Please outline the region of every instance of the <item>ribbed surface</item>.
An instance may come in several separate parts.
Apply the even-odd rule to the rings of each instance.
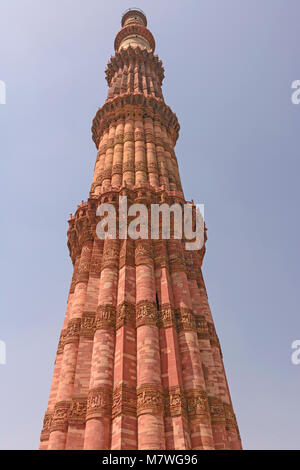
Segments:
[[[96,235],[96,209],[100,203],[111,203],[119,212],[118,201],[120,196],[127,196],[128,204],[141,203],[150,208],[151,203],[185,204],[174,147],[178,136],[179,126],[176,116],[164,102],[161,89],[164,73],[161,61],[146,49],[128,47],[110,59],[106,73],[109,89],[106,103],[99,109],[93,122],[93,137],[98,150],[89,200],[81,203],[69,220],[68,245],[74,268],[65,317],[57,352],[49,400],[41,436],[41,449],[238,449],[242,448],[239,433],[232,406],[219,343],[208,302],[201,269],[206,246],[197,251],[186,251],[184,240],[118,239],[100,240]],[[129,29],[133,26],[130,11],[124,21]],[[126,35],[118,33],[118,43]]]

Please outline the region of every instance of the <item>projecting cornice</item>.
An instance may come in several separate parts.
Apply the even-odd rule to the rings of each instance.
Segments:
[[[124,118],[128,116],[136,117],[134,116],[150,117],[158,120],[169,129],[174,146],[178,138],[180,126],[176,114],[172,112],[171,108],[164,103],[163,99],[152,96],[146,96],[142,93],[131,93],[119,95],[112,99],[107,101],[101,108],[99,108],[93,121],[92,130],[92,136],[97,148],[98,148],[100,139],[105,129],[109,127],[110,123],[120,118]]]
[[[117,52],[122,45],[122,44],[125,39],[129,38],[134,36],[144,38],[149,46],[149,47],[153,52],[155,49],[155,42],[154,38],[152,34],[146,27],[142,25],[137,23],[133,23],[123,27],[118,33],[115,39],[114,47]]]
[[[112,79],[117,71],[125,65],[129,66],[132,62],[135,63],[141,61],[145,63],[150,63],[153,67],[154,71],[159,79],[161,85],[164,78],[164,69],[161,61],[156,54],[155,56],[152,51],[147,51],[147,49],[142,49],[139,47],[135,47],[129,46],[128,48],[122,49],[113,56],[111,57],[109,62],[105,71],[108,84],[110,86]]]

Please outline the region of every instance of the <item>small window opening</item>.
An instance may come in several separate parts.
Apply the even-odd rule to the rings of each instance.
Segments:
[[[156,294],[156,305],[158,312],[160,308],[159,304],[159,301],[157,293]]]

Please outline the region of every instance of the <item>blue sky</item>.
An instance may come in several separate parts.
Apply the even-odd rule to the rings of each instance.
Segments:
[[[211,308],[222,347],[227,374],[244,446],[248,449],[299,449],[299,407],[300,367],[291,363],[291,342],[300,338],[299,293],[300,270],[299,175],[299,133],[300,107],[291,103],[291,82],[300,78],[299,37],[299,2],[295,0],[196,0],[140,1],[134,6],[125,1],[77,0],[0,0],[0,78],[7,86],[7,105],[0,105],[0,162],[2,214],[0,339],[7,343],[7,365],[0,365],[0,449],[33,449],[38,447],[40,430],[47,403],[58,338],[63,320],[72,269],[66,244],[67,219],[89,192],[96,153],[90,130],[93,117],[106,98],[107,91],[104,70],[111,55],[122,12],[129,7],[138,6],[146,12],[149,26],[156,40],[158,54],[165,66],[164,98],[179,118],[181,129],[176,149],[186,198],[204,204],[208,238],[204,272]]]

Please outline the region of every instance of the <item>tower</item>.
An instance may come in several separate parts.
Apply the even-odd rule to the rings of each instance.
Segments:
[[[152,239],[112,238],[100,239],[97,235],[97,206],[104,203],[113,205],[119,218],[119,198],[127,196],[128,204],[139,203],[149,207],[152,203],[185,204],[174,148],[178,137],[179,127],[177,117],[164,101],[161,87],[164,76],[163,64],[154,53],[155,41],[147,26],[147,20],[143,12],[137,9],[130,9],[122,16],[122,27],[115,39],[115,54],[108,63],[106,74],[109,89],[107,99],[94,118],[92,132],[97,151],[94,175],[88,200],[81,203],[69,220],[68,245],[74,268],[64,321],[58,346],[49,400],[41,436],[41,449],[156,449],[241,449],[241,443],[224,369],[221,350],[209,306],[201,268],[206,247],[188,252],[183,239]]]

